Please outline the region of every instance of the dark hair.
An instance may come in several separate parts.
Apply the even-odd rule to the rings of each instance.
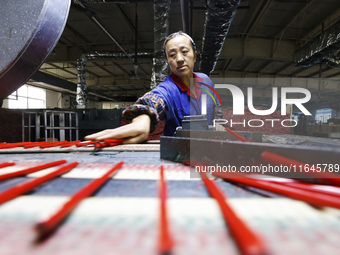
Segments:
[[[163,51],[166,58],[165,46],[167,42],[177,36],[181,35],[187,37],[190,41],[192,45],[193,50],[194,52],[197,51],[196,48],[196,46],[193,40],[189,35],[182,31],[178,31],[178,32],[173,33],[168,36],[167,37],[165,40],[163,44]]]

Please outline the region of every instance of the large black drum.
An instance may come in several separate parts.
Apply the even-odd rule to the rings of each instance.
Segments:
[[[31,1],[23,0],[2,0],[0,10],[0,100],[5,98],[25,83],[43,63],[47,57],[53,50],[63,31],[66,23],[70,7],[71,0],[35,0]]]

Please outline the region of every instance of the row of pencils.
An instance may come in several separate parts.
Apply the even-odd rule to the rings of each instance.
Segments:
[[[250,178],[245,176],[238,176],[233,178],[224,176],[220,174],[216,174],[215,176],[233,183],[254,187],[262,189],[306,202],[315,206],[328,206],[340,209],[340,188],[334,186],[332,190],[322,190],[318,185],[303,183],[296,181],[282,182],[271,180]],[[214,180],[210,179],[205,173],[201,172],[200,175],[205,186],[211,197],[215,199],[220,209],[224,219],[242,254],[251,255],[270,254],[266,245],[262,238],[241,219],[229,204],[227,197],[219,187]],[[76,207],[83,200],[90,196],[101,187],[123,166],[124,162],[120,162],[115,164],[100,177],[94,180],[74,194],[51,215],[36,224],[35,229],[37,233],[37,241],[43,240],[50,236],[64,220]],[[19,184],[0,193],[0,205],[28,192],[38,186],[70,171],[78,166],[78,162],[67,163],[66,159],[38,165],[14,172],[6,173],[0,175],[0,180],[5,180],[11,178],[22,176],[53,167],[58,168],[45,175],[29,180]],[[158,195],[160,203],[159,216],[159,238],[158,245],[160,254],[170,254],[175,245],[174,239],[171,233],[171,229],[168,220],[168,215],[166,205],[167,197],[167,190],[166,181],[164,175],[164,167],[160,166],[159,190]],[[1,162],[0,168],[3,168],[15,165],[15,162]]]
[[[92,146],[96,148],[101,148],[115,146],[121,144],[122,144],[125,139],[105,139],[107,140],[99,141],[82,141],[78,140],[74,141],[63,141],[49,142],[45,141],[41,142],[29,142],[7,143],[0,143],[0,150],[3,149],[9,149],[14,148],[21,147],[25,149],[36,148],[44,149],[46,148],[57,147],[64,148],[73,146],[80,147],[88,146]]]
[[[212,176],[238,185],[254,187],[308,203],[316,207],[321,207],[325,206],[340,209],[340,179],[338,175],[329,172],[315,173],[314,176],[308,176],[321,183],[325,183],[328,185],[306,183],[299,180],[279,178],[272,179],[268,178],[257,178],[237,172],[232,175],[224,173],[214,172]],[[240,250],[241,254],[250,255],[270,254],[268,247],[261,237],[241,219],[229,204],[227,196],[223,192],[218,186],[215,181],[209,178],[205,173],[201,172],[200,175],[205,186],[211,197],[215,199],[221,211],[223,218]],[[36,224],[35,228],[38,235],[37,240],[42,240],[51,235],[53,232],[84,198],[91,196],[97,190],[121,168],[124,162],[117,163],[101,177],[94,180],[74,194],[52,215],[45,220]],[[64,160],[42,164],[37,166],[14,172],[0,175],[0,180],[21,176],[52,167],[60,166],[59,168],[48,174],[25,182],[0,193],[0,205],[23,194],[43,183],[66,173],[77,166],[78,162],[68,163]],[[158,194],[160,202],[159,219],[159,237],[158,246],[160,254],[170,254],[175,246],[174,238],[171,234],[166,204],[167,198],[167,190],[166,181],[164,175],[164,167],[160,165],[159,193]],[[301,169],[306,169],[306,174],[310,174],[314,172],[308,170],[308,165],[303,163],[265,150],[261,155],[261,160],[272,164],[291,165],[301,166]],[[79,143],[94,144],[102,144],[98,146],[113,146],[123,142],[115,139],[114,140],[95,142],[81,142]],[[1,162],[0,167],[1,168],[16,164],[13,162]],[[200,164],[199,162],[190,162],[191,167]],[[8,146],[8,144],[0,144],[0,148]],[[242,141],[249,142],[243,138]]]

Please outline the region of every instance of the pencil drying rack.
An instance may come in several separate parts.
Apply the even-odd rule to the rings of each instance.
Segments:
[[[22,111],[22,141],[62,141],[66,140],[70,141],[79,139],[79,134],[78,113],[71,111],[40,110],[34,111]]]

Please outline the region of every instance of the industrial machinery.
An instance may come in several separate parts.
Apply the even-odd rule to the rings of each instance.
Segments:
[[[71,0],[39,0],[33,1],[28,4],[26,0],[2,1],[2,5],[0,11],[0,21],[1,25],[0,32],[0,99],[2,100],[16,90],[26,82],[43,63],[47,56],[52,52],[60,37],[65,27],[69,11]]]
[[[293,255],[302,254],[339,254],[340,214],[339,141],[327,139],[244,131],[240,132],[224,127],[225,131],[213,131],[203,116],[191,116],[186,118],[174,137],[161,137],[160,141],[151,141],[141,144],[123,144],[124,139],[109,139],[102,141],[71,141],[0,143],[0,253],[5,255],[16,254],[34,255],[41,254],[103,255],[142,254],[197,254]],[[37,70],[56,43],[65,25],[71,0],[37,0],[33,1],[7,0],[2,5],[0,11],[1,30],[0,37],[0,99],[4,98],[18,88]],[[103,124],[109,125],[113,122],[121,122],[118,118],[109,122],[97,112],[90,112],[88,116],[83,114],[80,120],[91,130],[104,127],[89,124],[91,119],[103,119]],[[23,129],[35,129],[39,134],[38,124],[33,126],[24,124]],[[60,141],[66,136],[58,135]]]

